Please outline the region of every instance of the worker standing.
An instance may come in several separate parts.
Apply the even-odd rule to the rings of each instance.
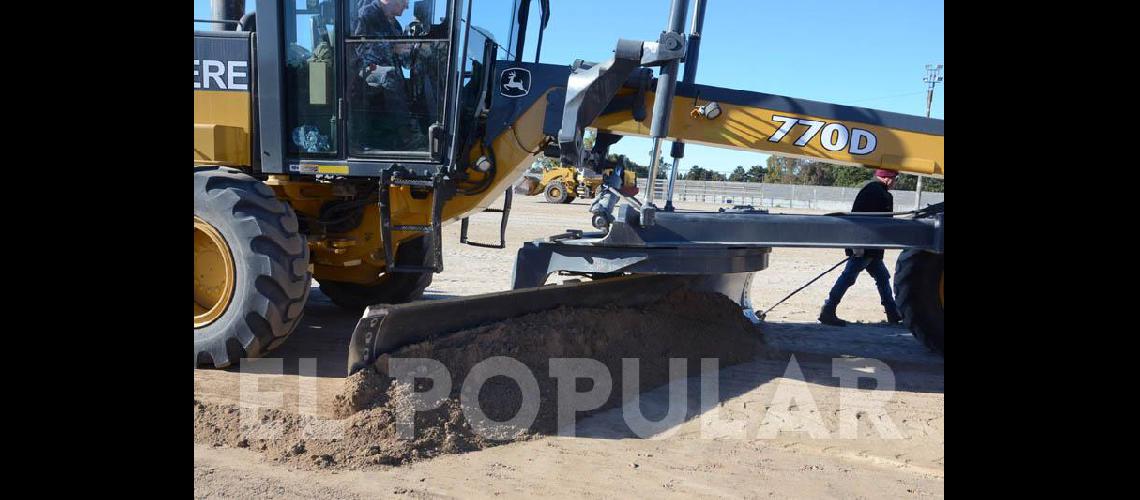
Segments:
[[[819,317],[821,323],[834,326],[846,326],[847,322],[837,317],[836,308],[849,287],[854,284],[859,273],[865,270],[874,278],[887,318],[888,323],[894,324],[902,321],[891,290],[890,275],[884,263],[884,251],[880,249],[845,249],[849,258],[844,269],[831,290],[828,298],[824,304]],[[883,169],[877,169],[872,180],[867,182],[858,193],[852,207],[852,212],[893,212],[893,197],[889,191],[895,184],[898,171]]]

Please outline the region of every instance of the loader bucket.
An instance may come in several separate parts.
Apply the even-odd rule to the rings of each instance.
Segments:
[[[382,355],[409,345],[452,333],[562,306],[575,307],[602,307],[606,306],[639,307],[660,300],[679,288],[721,292],[738,303],[747,295],[747,290],[739,290],[750,282],[747,276],[711,275],[641,274],[599,280],[519,289],[471,296],[393,305],[381,304],[369,306],[356,326],[350,341],[348,372],[349,376],[374,363]],[[750,304],[744,310],[750,313]]]
[[[541,180],[531,177],[525,177],[519,184],[515,186],[515,193],[526,196],[533,196],[542,192]]]

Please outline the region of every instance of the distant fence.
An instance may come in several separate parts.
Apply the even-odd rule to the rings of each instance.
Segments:
[[[855,197],[859,191],[859,187],[844,187],[713,181],[677,180],[674,187],[674,200],[723,204],[749,204],[757,207],[794,208],[840,211],[850,210]],[[892,191],[896,211],[910,210],[914,205],[915,191]],[[944,202],[944,194],[923,191],[921,204],[926,205]],[[663,199],[669,182],[660,178],[655,184],[657,188],[657,199]],[[638,186],[644,194],[647,178],[638,178]]]

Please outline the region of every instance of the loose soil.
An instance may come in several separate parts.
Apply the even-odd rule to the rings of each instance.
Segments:
[[[721,368],[750,360],[765,352],[760,330],[744,318],[738,305],[720,294],[677,290],[655,303],[639,308],[579,308],[563,307],[457,332],[400,349],[379,359],[376,369],[365,369],[348,378],[335,400],[336,420],[264,408],[243,423],[240,406],[195,400],[195,440],[200,443],[254,449],[271,460],[305,468],[364,468],[405,464],[440,455],[468,452],[557,432],[557,379],[549,375],[551,358],[589,358],[604,364],[611,376],[612,388],[608,399],[599,408],[578,414],[578,418],[618,406],[636,394],[623,394],[623,358],[638,359],[639,392],[669,383],[670,358],[686,359],[687,376],[699,375],[701,358],[718,358]],[[498,356],[513,358],[531,370],[539,389],[539,410],[529,427],[502,429],[496,434],[476,433],[461,407],[463,381],[479,362]],[[415,412],[414,439],[398,436],[397,418],[411,413],[413,393],[430,390],[430,379],[416,379],[416,387],[385,375],[388,358],[432,358],[447,367],[452,376],[451,393],[437,409]],[[508,421],[521,409],[524,397],[517,383],[504,376],[489,377],[478,394],[479,406],[494,423]],[[589,391],[589,382],[579,378],[577,391]]]
[[[256,439],[245,442],[210,435],[238,428],[235,415],[230,425],[218,419],[242,400],[241,382],[252,363],[224,370],[194,370],[196,409],[194,457],[194,497],[374,498],[401,495],[428,498],[558,497],[563,498],[696,498],[910,498],[944,496],[944,382],[942,357],[928,353],[903,327],[888,326],[872,280],[862,275],[845,297],[838,314],[852,323],[844,329],[820,325],[815,319],[837,274],[833,272],[769,312],[764,325],[764,356],[720,370],[719,418],[749,425],[744,438],[703,439],[704,411],[698,398],[699,382],[691,382],[685,422],[652,439],[640,439],[627,430],[620,407],[579,418],[576,437],[548,436],[397,465],[347,470],[344,465],[312,466],[303,460],[327,462],[311,451],[280,461],[261,449]],[[815,439],[801,432],[783,432],[775,439],[760,437],[757,430],[778,390],[786,384],[793,354],[824,423],[834,434],[846,395],[837,385],[831,360],[865,361],[865,373],[882,371],[876,360],[889,364],[895,383],[886,410],[904,437],[886,440],[863,428],[858,439]],[[297,419],[298,395],[307,386],[315,387],[319,400],[311,405],[319,416],[339,423],[337,394],[344,394],[349,338],[360,314],[335,307],[314,285],[300,328],[269,357],[281,364],[281,376],[260,378],[258,391],[281,393],[288,418]],[[436,275],[424,298],[433,300],[509,289],[514,251],[524,243],[572,228],[589,229],[588,199],[564,205],[544,203],[540,197],[515,197],[506,251],[459,245],[459,223],[444,227],[446,271]],[[757,274],[750,294],[758,310],[765,309],[844,257],[842,250],[774,248],[768,269]],[[471,240],[497,241],[500,214],[486,213],[471,217]],[[668,387],[659,387],[639,395],[648,418],[657,418],[653,408],[669,405]],[[678,209],[715,210],[720,206],[678,202]],[[886,251],[888,266],[893,272],[898,250]],[[293,439],[314,451],[321,441]],[[305,370],[307,360],[315,360],[315,372]],[[880,391],[866,387],[860,393],[872,396]],[[673,328],[688,332],[694,328],[686,323]],[[615,390],[620,390],[620,376],[614,372]]]

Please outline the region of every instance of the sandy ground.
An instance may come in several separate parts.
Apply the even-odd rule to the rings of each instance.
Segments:
[[[756,360],[720,370],[717,412],[701,411],[699,378],[690,378],[685,422],[650,438],[640,438],[630,431],[617,407],[580,420],[577,437],[545,437],[458,455],[447,455],[409,465],[358,470],[301,470],[267,461],[261,454],[244,449],[195,444],[195,497],[383,497],[406,495],[427,497],[568,496],[574,497],[683,496],[805,497],[899,497],[944,495],[944,410],[943,359],[929,353],[901,327],[887,326],[870,276],[862,275],[839,308],[839,316],[859,323],[843,328],[822,327],[815,320],[820,304],[837,275],[838,269],[773,310],[762,327],[769,345],[781,353],[773,359]],[[458,245],[458,224],[445,228],[445,271],[437,275],[425,294],[428,299],[476,294],[508,288],[515,250],[525,241],[588,225],[585,199],[569,205],[548,205],[539,198],[516,198],[505,251]],[[348,340],[358,317],[331,304],[315,287],[303,323],[268,363],[279,363],[286,376],[262,379],[256,391],[281,391],[285,408],[297,408],[298,394],[312,388],[318,396],[309,411],[318,415],[333,415],[333,397],[343,385]],[[841,250],[774,249],[768,269],[756,275],[752,295],[756,309],[764,309],[844,257]],[[242,392],[238,370],[195,370],[195,398],[208,402],[235,403]],[[835,357],[866,376],[893,378],[894,392],[872,383],[844,390],[832,369]],[[859,413],[854,438],[841,432],[852,397],[883,398],[885,413]],[[472,217],[472,240],[497,241],[497,213]],[[667,386],[642,394],[642,408],[664,407],[669,398]],[[789,409],[803,418],[781,422],[773,408],[789,394],[796,395]],[[718,206],[680,202],[679,209],[710,210]],[[891,271],[897,251],[886,252]],[[823,424],[788,431],[805,422]]]

